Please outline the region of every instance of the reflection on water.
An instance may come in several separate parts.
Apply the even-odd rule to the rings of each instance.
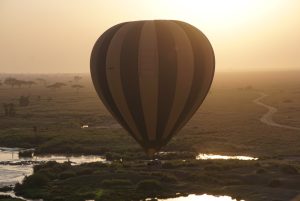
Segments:
[[[83,163],[100,162],[105,162],[106,160],[104,157],[91,155],[89,156],[69,156],[51,155],[46,155],[44,156],[34,156],[32,159],[32,161],[40,162],[47,161],[55,161],[59,163],[62,163],[70,161],[72,164],[79,165]]]
[[[21,182],[25,176],[33,174],[33,164],[40,163],[38,162],[56,161],[59,163],[70,161],[74,165],[78,165],[83,163],[98,162],[106,162],[106,159],[104,157],[91,155],[89,156],[72,156],[52,155],[34,156],[31,158],[27,158],[19,157],[19,151],[23,149],[11,148],[4,148],[0,147],[0,187],[17,184],[17,182]]]
[[[0,187],[11,185],[13,185],[16,183],[21,182],[26,175],[31,175],[33,172],[32,165],[22,165],[18,166],[6,165],[0,165]]]
[[[81,128],[88,128],[90,126],[88,125],[82,125]]]
[[[227,196],[217,196],[204,194],[202,195],[196,195],[192,194],[185,197],[170,198],[166,199],[158,199],[158,201],[236,201],[238,200],[231,198],[233,197]],[[152,199],[149,199],[146,201],[150,201]],[[239,201],[243,201],[245,200],[241,200]]]
[[[0,192],[0,195],[9,196],[13,198],[20,199],[18,200],[31,201],[44,201],[41,199],[36,200],[26,199],[25,198],[18,196],[16,196],[14,192],[10,191],[11,192]]]
[[[229,159],[238,160],[258,160],[258,158],[256,158],[248,156],[228,156],[222,155],[206,154],[199,154],[196,158],[197,160],[201,160],[216,159],[231,160]]]
[[[9,164],[11,164],[19,162],[38,162],[55,161],[59,163],[68,162],[68,161],[72,162],[72,164],[78,165],[83,163],[100,162],[104,162],[107,160],[103,157],[94,155],[84,156],[83,155],[79,156],[75,156],[57,155],[48,155],[34,156],[31,158],[23,157],[19,157],[19,152],[21,149],[1,148],[0,149],[0,163],[3,162],[9,162]]]

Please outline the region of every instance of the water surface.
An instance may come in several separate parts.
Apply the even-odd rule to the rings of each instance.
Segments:
[[[204,160],[215,159],[232,160],[258,160],[258,158],[247,156],[233,156],[221,155],[209,154],[205,154],[201,153],[195,158],[198,160]]]
[[[13,185],[23,180],[25,176],[31,175],[33,172],[33,165],[36,164],[43,163],[41,162],[55,161],[59,163],[70,161],[72,165],[78,165],[83,163],[98,162],[106,162],[106,159],[104,157],[92,155],[86,156],[80,155],[82,156],[72,156],[54,155],[50,155],[34,156],[31,158],[27,158],[19,157],[19,152],[23,149],[13,148],[6,148],[0,147],[0,187],[11,185]]]
[[[218,196],[205,194],[199,195],[191,194],[187,196],[183,196],[175,198],[162,199],[158,199],[158,201],[239,201],[237,200],[232,198],[233,197],[227,196]],[[149,201],[152,199],[147,199],[145,200]],[[238,200],[240,201],[246,201],[244,200]]]

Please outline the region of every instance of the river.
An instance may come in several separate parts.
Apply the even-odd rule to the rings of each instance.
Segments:
[[[0,147],[0,188],[6,186],[13,186],[17,183],[23,181],[24,177],[33,174],[33,165],[51,161],[55,161],[61,163],[65,162],[70,161],[72,165],[79,165],[83,163],[98,162],[106,162],[105,157],[93,155],[83,156],[84,155],[76,156],[54,155],[50,155],[34,156],[31,158],[23,158],[19,157],[19,151],[24,150],[19,148],[10,148]],[[29,200],[19,197],[15,196],[14,192],[11,191],[7,192],[0,192],[0,195],[7,195],[21,199],[29,201]]]
[[[254,102],[254,103],[267,109],[267,111],[260,119],[261,122],[267,125],[275,127],[283,128],[293,130],[299,130],[300,132],[300,128],[299,127],[295,127],[287,125],[281,124],[278,123],[273,120],[273,116],[277,111],[278,113],[278,109],[272,106],[266,104],[261,101],[268,96],[268,95],[262,92],[259,92],[260,96],[252,101]]]

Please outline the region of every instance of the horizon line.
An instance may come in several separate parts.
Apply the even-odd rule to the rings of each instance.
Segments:
[[[258,70],[240,71],[216,71],[215,74],[220,73],[252,73],[275,72],[295,72],[300,71],[300,69],[291,69],[285,70],[281,69],[275,70],[269,70],[265,69],[267,70]],[[2,74],[90,74],[90,72],[0,72],[0,76]]]

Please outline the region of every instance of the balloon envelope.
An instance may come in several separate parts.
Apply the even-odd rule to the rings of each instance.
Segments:
[[[203,33],[191,25],[181,21],[165,20],[154,20],[152,21],[138,21],[121,23],[112,27],[102,34],[95,44],[91,54],[91,76],[96,90],[103,103],[113,116],[144,149],[149,156],[160,150],[188,121],[197,110],[207,95],[213,79],[215,64],[214,52],[210,43]]]

